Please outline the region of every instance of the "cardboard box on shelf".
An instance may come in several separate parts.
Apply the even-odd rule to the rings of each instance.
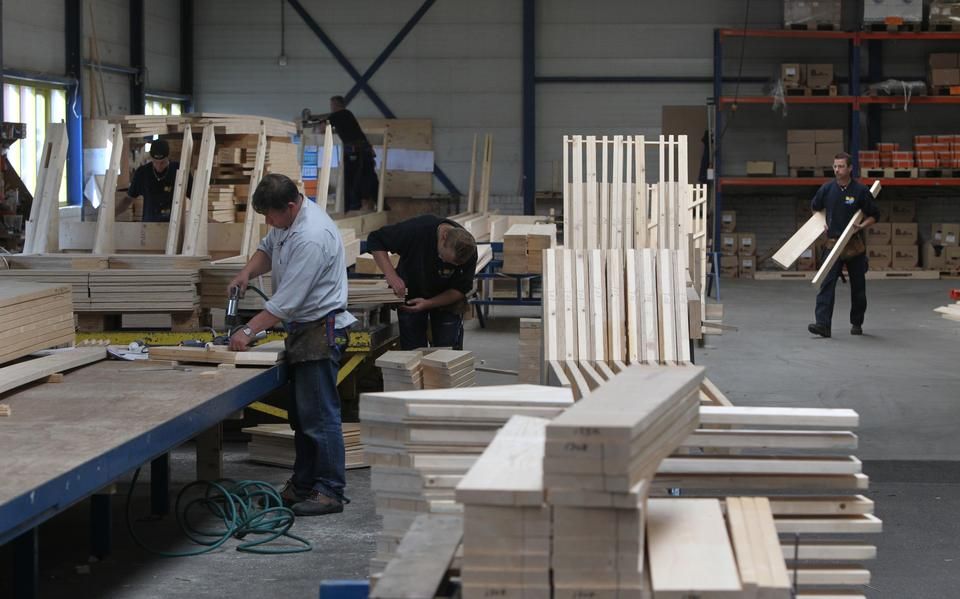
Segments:
[[[916,201],[892,201],[890,208],[890,222],[905,223],[916,221]]]
[[[750,176],[774,176],[776,169],[774,161],[747,161],[746,166],[746,174]]]
[[[840,142],[816,142],[816,155],[828,154],[832,157],[836,154],[845,151],[844,143]]]
[[[878,222],[891,222],[891,215],[893,211],[892,200],[876,200],[875,204],[880,212],[880,218]]]
[[[891,225],[891,245],[899,245],[916,244],[918,237],[918,227],[917,223],[892,222]]]
[[[720,257],[720,265],[721,277],[728,278],[738,278],[739,272],[739,267],[740,259],[736,256],[727,256],[725,255]]]
[[[804,76],[803,75],[804,65],[797,63],[783,63],[781,66],[781,77],[784,87],[789,88],[796,88],[803,85]]]
[[[877,223],[865,229],[866,241],[866,245],[872,245],[883,246],[890,245],[892,240],[892,231],[890,223]]]
[[[721,211],[721,231],[728,233],[735,231],[736,225],[736,211]]]
[[[788,156],[801,155],[811,155],[816,153],[816,143],[812,141],[806,142],[788,142],[787,147],[787,152]]]
[[[928,242],[922,246],[922,260],[921,265],[924,269],[938,271],[944,270],[946,263],[944,253],[945,248],[933,244]]]
[[[787,140],[788,144],[793,143],[812,142],[816,142],[816,130],[810,129],[787,129]]]
[[[892,255],[891,268],[894,270],[904,270],[916,268],[919,261],[919,248],[915,245],[900,245],[896,244],[891,246],[893,251]]]
[[[805,28],[812,24],[832,24],[838,30],[841,22],[841,0],[784,0],[783,4],[784,24],[787,29],[793,25],[799,25]]]
[[[942,254],[944,261],[944,270],[960,270],[960,247],[956,246],[951,246],[947,247],[943,247]]]
[[[751,255],[752,256],[740,256],[739,265],[739,274],[740,278],[747,278],[752,279],[756,270],[756,257]]]
[[[733,256],[737,255],[739,245],[738,234],[734,233],[721,233],[721,254],[728,256]]]
[[[928,80],[930,85],[934,87],[939,87],[960,85],[960,69],[956,68],[931,68],[929,72]]]
[[[870,269],[877,270],[884,270],[891,268],[892,258],[892,246],[888,245],[872,246],[867,245],[867,255]]]
[[[960,62],[958,62],[958,54],[954,52],[949,53],[932,53],[928,55],[928,67],[932,69],[939,68],[956,68],[960,67]]]
[[[844,129],[815,129],[814,141],[818,143],[824,143],[833,142],[842,144],[844,140]]]
[[[819,165],[818,156],[814,153],[810,154],[796,154],[788,156],[788,164],[789,168],[811,168],[821,166]]]
[[[741,256],[755,255],[756,251],[756,236],[752,233],[738,233],[738,254]]]
[[[816,249],[812,247],[803,251],[797,261],[797,269],[801,271],[808,271],[817,270]]]
[[[834,69],[832,64],[816,63],[806,65],[806,74],[805,85],[810,88],[815,89],[822,89],[827,88],[833,84],[834,76]]]
[[[942,245],[947,246],[956,246],[960,245],[960,223],[943,223],[941,226],[941,230],[943,234]]]

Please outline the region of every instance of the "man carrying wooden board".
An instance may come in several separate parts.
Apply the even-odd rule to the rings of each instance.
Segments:
[[[345,499],[345,454],[337,382],[340,358],[347,342],[346,328],[357,320],[346,310],[348,290],[344,249],[338,229],[324,210],[300,194],[295,183],[283,174],[268,174],[261,180],[252,197],[253,207],[272,227],[248,263],[230,283],[228,293],[235,287],[245,291],[250,278],[272,272],[274,294],[261,311],[230,337],[230,350],[246,350],[255,334],[283,322],[288,334],[285,340],[285,356],[292,378],[290,421],[295,433],[295,458],[293,475],[281,491],[281,496],[299,517],[342,512]]]
[[[150,153],[150,161],[135,169],[126,197],[117,204],[116,213],[120,214],[127,210],[137,197],[143,197],[143,222],[168,222],[170,218],[173,194],[179,162],[169,160],[169,145],[166,140],[158,139],[151,142]],[[187,187],[188,190],[192,182],[192,175]]]
[[[344,168],[345,202],[345,211],[369,210],[375,207],[380,182],[378,180],[375,163],[375,152],[352,112],[346,108],[344,96],[335,95],[330,98],[330,113],[324,116],[321,122],[328,121],[333,127],[343,143],[344,154],[341,162]]]
[[[833,162],[835,179],[822,185],[815,194],[811,206],[815,212],[824,210],[826,218],[827,252],[840,238],[859,210],[866,218],[858,224],[852,223],[854,234],[823,280],[817,296],[815,314],[816,322],[808,326],[809,333],[830,338],[835,296],[836,283],[845,265],[849,275],[851,290],[851,307],[850,318],[852,335],[861,335],[867,303],[865,277],[868,266],[863,230],[876,222],[880,215],[878,209],[868,188],[852,178],[852,163],[850,154],[841,152],[836,155]]]
[[[428,346],[427,331],[429,325],[433,347],[451,347],[458,350],[463,348],[463,314],[466,296],[472,290],[478,256],[476,242],[472,235],[456,222],[431,215],[423,215],[392,225],[388,225],[370,233],[367,242],[367,248],[396,295],[407,300],[399,309],[398,317],[401,350],[412,350]],[[388,252],[398,254],[400,258],[396,268],[391,263]]]

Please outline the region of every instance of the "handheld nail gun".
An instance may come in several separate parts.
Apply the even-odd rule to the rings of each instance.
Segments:
[[[216,330],[211,328],[213,334],[213,338],[212,342],[206,342],[199,340],[183,341],[181,345],[189,347],[205,347],[209,345],[229,345],[230,338],[235,331],[243,327],[242,323],[238,323],[238,312],[239,300],[243,297],[239,287],[230,287],[226,309],[225,320],[226,329],[224,334],[217,334]],[[248,285],[247,289],[252,290],[263,298],[266,303],[269,299],[263,291],[253,285]],[[250,345],[265,338],[268,333],[265,331],[260,331],[254,335]]]

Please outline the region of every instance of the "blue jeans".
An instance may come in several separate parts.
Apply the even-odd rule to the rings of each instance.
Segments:
[[[843,266],[846,263],[851,291],[851,302],[850,321],[852,325],[863,326],[867,304],[865,274],[868,269],[868,260],[865,253],[845,260],[838,260],[823,281],[817,295],[815,315],[817,324],[824,326],[829,330],[831,326],[834,308],[836,284]]]
[[[289,412],[290,423],[294,431],[295,455],[293,483],[299,493],[317,491],[335,499],[343,500],[345,484],[345,451],[342,433],[340,401],[337,390],[337,379],[343,346],[330,347],[330,359],[302,362],[291,366],[292,388],[291,408]],[[344,332],[337,330],[338,335]]]
[[[463,323],[461,315],[444,309],[436,309],[424,312],[398,312],[399,332],[401,350],[412,350],[428,346],[427,327],[430,326],[432,339],[432,347],[451,347],[458,350],[462,349],[463,339]]]

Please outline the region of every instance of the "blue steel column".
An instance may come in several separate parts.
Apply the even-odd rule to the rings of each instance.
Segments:
[[[536,0],[523,0],[523,48],[522,71],[522,142],[523,198],[524,214],[530,215],[535,213],[536,163],[536,108],[535,69],[536,65],[535,38],[535,22]]]
[[[75,83],[67,89],[66,125],[68,138],[68,148],[66,165],[67,177],[67,200],[69,205],[78,205],[82,204],[82,63],[81,43],[82,37],[82,22],[81,13],[82,3],[77,0],[65,0],[65,55],[66,75],[74,79]]]
[[[714,73],[713,90],[715,107],[714,156],[714,181],[715,197],[713,247],[713,252],[718,252],[721,229],[721,212],[723,208],[722,193],[720,184],[721,170],[721,157],[722,107],[721,100],[723,79],[722,74],[722,47],[720,31],[718,28],[714,33]],[[715,279],[720,273],[715,273]]]
[[[860,172],[859,163],[859,156],[861,132],[861,110],[859,101],[860,91],[861,47],[859,38],[854,38],[851,42],[849,83],[850,87],[850,94],[855,100],[850,110],[851,120],[849,152],[852,156],[853,162],[853,176],[858,177]]]
[[[194,74],[194,45],[193,41],[194,27],[194,0],[180,0],[180,93],[190,97],[184,104],[184,112],[193,112]]]

